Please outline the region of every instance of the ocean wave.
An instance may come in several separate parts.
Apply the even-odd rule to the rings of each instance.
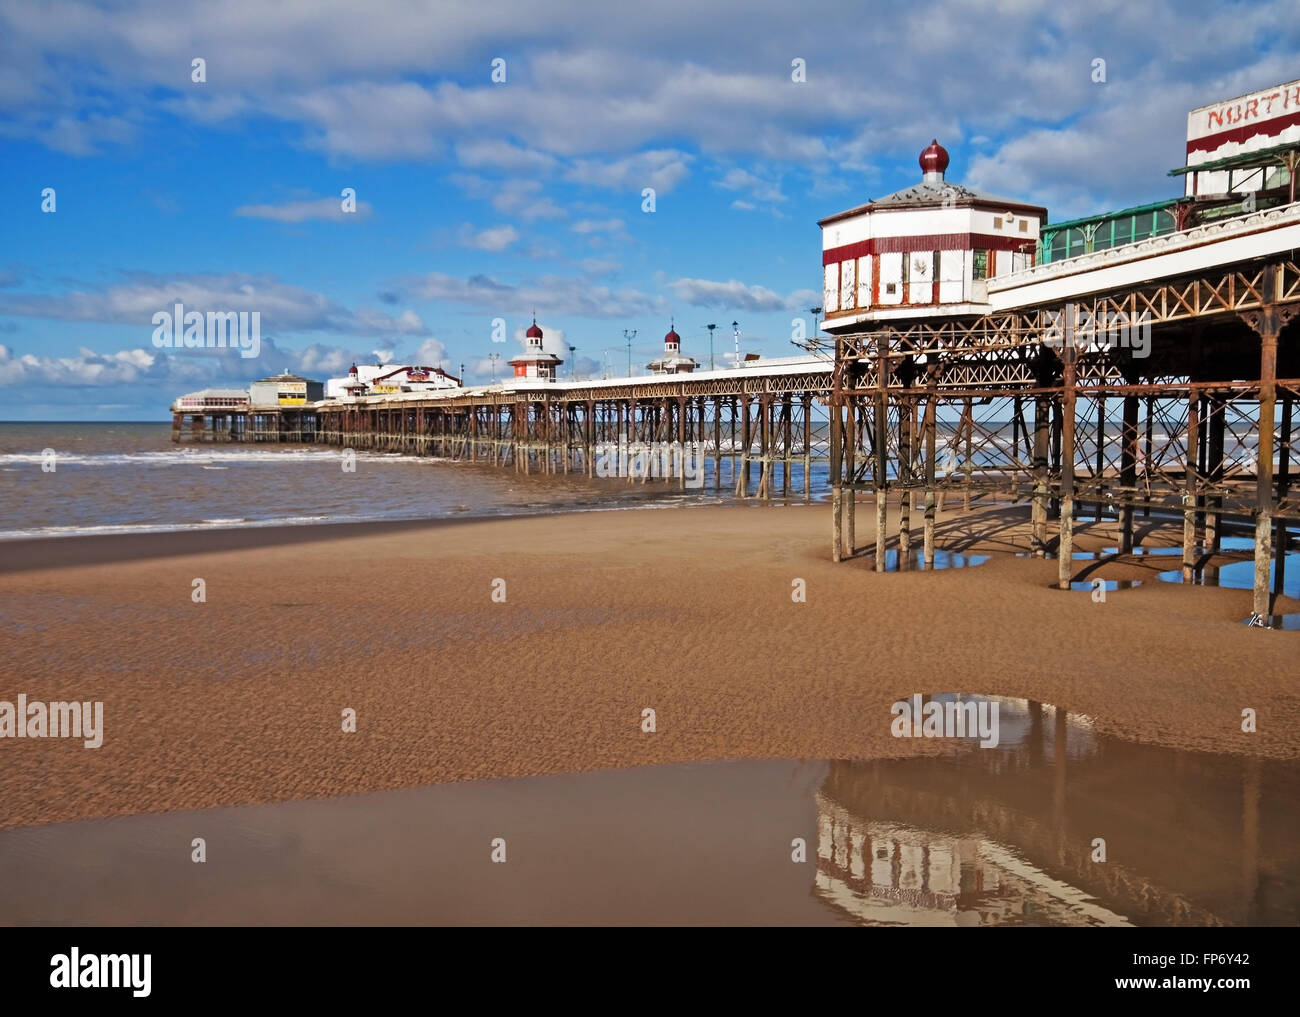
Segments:
[[[88,525],[47,526],[16,530],[0,530],[0,541],[42,538],[186,532],[222,529],[237,529],[282,526],[315,525],[322,523],[373,522],[383,521],[383,517],[337,516],[312,515],[261,519],[231,518],[206,519],[187,523],[132,523]]]
[[[256,463],[286,463],[339,462],[342,457],[342,450],[289,449],[269,450],[252,449],[214,450],[185,449],[172,451],[149,451],[133,453],[97,453],[83,454],[56,452],[55,468],[69,465],[86,466],[142,465],[147,466],[199,466],[212,469],[229,468],[221,464]],[[451,461],[435,457],[420,457],[398,453],[356,451],[357,461],[384,463],[422,463]],[[39,466],[46,461],[43,453],[0,453],[0,467],[28,465]]]

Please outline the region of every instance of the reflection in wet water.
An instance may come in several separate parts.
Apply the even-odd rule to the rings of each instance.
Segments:
[[[1267,624],[1261,625],[1260,618],[1253,616],[1243,620],[1241,624],[1251,627],[1263,627],[1277,630],[1300,631],[1300,613],[1288,613],[1290,614],[1274,615],[1263,617]]]
[[[934,551],[934,561],[933,566],[934,570],[955,569],[978,566],[989,560],[991,556],[987,554],[970,554],[940,549]],[[899,553],[897,549],[886,550],[885,572],[897,572],[899,568]],[[915,571],[921,571],[924,567],[923,551],[917,550],[909,553],[910,568]]]
[[[1252,558],[1242,560],[1204,565],[1193,572],[1193,582],[1197,585],[1223,588],[1253,590],[1255,564]],[[1300,599],[1300,552],[1291,552],[1284,556],[1281,592],[1290,597]],[[1181,568],[1161,572],[1158,577],[1165,582],[1181,583],[1183,579]],[[1269,589],[1277,591],[1276,577],[1277,561],[1271,561],[1269,572]]]
[[[963,740],[939,757],[839,762],[737,761],[435,786],[311,801],[142,816],[0,831],[0,924],[599,924],[1294,925],[1300,922],[1300,765],[1140,746],[1099,735],[1087,719],[1024,700],[999,699],[1000,745],[988,750]],[[206,838],[207,862],[190,861],[192,837]],[[505,839],[507,862],[491,862],[491,841]],[[1096,840],[1105,840],[1106,861],[1096,860]]]
[[[1141,586],[1141,580],[1108,580],[1096,579],[1071,582],[1069,590],[1083,592],[1092,592],[1104,588],[1107,593],[1131,589]],[[1059,589],[1055,584],[1050,584],[1050,588]]]
[[[1038,704],[1001,699],[1002,735],[998,749],[965,749],[955,757],[834,764],[819,794],[819,893],[836,907],[870,924],[1293,925],[1300,915],[1300,767],[1138,745],[1095,734],[1087,721]],[[1105,840],[1107,861],[1094,861],[1095,838]]]

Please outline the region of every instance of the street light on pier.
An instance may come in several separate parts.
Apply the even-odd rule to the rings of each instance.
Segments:
[[[496,361],[500,358],[500,354],[493,352],[489,358],[491,362],[492,372],[492,381],[496,382]]]
[[[634,329],[630,330],[624,329],[624,335],[627,347],[628,363],[628,377],[632,377],[631,343],[638,331]]]
[[[571,356],[571,379],[576,380],[576,355],[577,347],[570,344],[567,348]]]
[[[714,331],[717,327],[717,323],[712,323],[704,326],[710,332],[710,370],[715,370],[714,345]]]
[[[803,343],[791,340],[792,344],[809,352],[815,352],[819,340],[818,335],[818,317],[821,313],[823,308],[819,306],[807,309],[814,317],[814,328],[812,333],[806,339]]]
[[[735,367],[739,368],[740,362],[740,333],[738,321],[733,320],[732,324],[735,354]]]

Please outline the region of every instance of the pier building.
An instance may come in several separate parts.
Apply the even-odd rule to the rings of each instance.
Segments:
[[[551,381],[556,379],[558,366],[564,361],[556,355],[546,352],[543,347],[544,335],[535,318],[525,334],[525,351],[508,362],[513,369],[515,377]]]
[[[695,360],[684,355],[681,351],[681,338],[675,330],[675,325],[670,325],[670,331],[665,335],[663,355],[646,366],[653,375],[691,373],[698,366]]]

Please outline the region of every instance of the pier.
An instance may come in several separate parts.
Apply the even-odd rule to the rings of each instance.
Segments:
[[[623,445],[672,446],[713,461],[713,490],[723,491],[723,462],[730,462],[729,491],[740,497],[813,496],[812,462],[825,457],[832,510],[831,555],[836,562],[871,556],[875,571],[885,571],[891,547],[905,572],[918,542],[922,569],[936,564],[936,518],[946,498],[960,498],[964,510],[986,495],[1030,504],[1032,553],[1057,559],[1059,588],[1072,586],[1076,523],[1087,518],[1117,520],[1121,557],[1141,545],[1140,519],[1182,520],[1182,580],[1194,583],[1220,552],[1228,525],[1253,534],[1253,625],[1270,625],[1300,514],[1292,481],[1300,376],[1300,260],[1300,211],[1293,176],[1300,161],[1300,128],[1280,115],[1260,123],[1245,146],[1222,132],[1218,106],[1191,111],[1186,165],[1169,172],[1186,180],[1182,197],[1052,225],[1044,208],[948,182],[949,153],[935,139],[919,155],[920,182],[822,220],[823,322],[807,356],[739,363],[733,369],[695,373],[673,329],[653,370],[685,369],[648,377],[562,382],[535,319],[511,380],[491,386],[369,395],[361,393],[289,407],[173,406],[174,440],[293,441],[484,462],[529,474],[597,474],[600,450]],[[874,545],[858,545],[855,512],[861,495],[875,508]],[[275,394],[313,383],[286,374],[264,382]],[[897,533],[890,537],[889,500],[898,503]],[[659,476],[686,487],[686,470]],[[1282,87],[1300,106],[1300,81]],[[203,404],[216,390],[184,398]]]
[[[578,474],[596,477],[601,449],[641,446],[689,448],[712,466],[710,481],[714,491],[726,491],[742,498],[812,497],[814,464],[829,459],[826,433],[833,369],[829,355],[755,361],[756,366],[683,374],[582,381],[513,378],[495,385],[325,400],[294,407],[173,407],[173,441],[309,442],[347,449],[433,456],[510,468],[525,475]],[[652,478],[687,486],[687,474],[669,458],[669,473]],[[644,473],[626,479],[643,483],[653,479]]]
[[[1254,530],[1256,568],[1254,614],[1264,619],[1279,592],[1300,509],[1292,484],[1300,358],[1295,312],[1300,305],[1300,202],[1049,265],[1037,265],[987,282],[988,312],[974,316],[929,315],[882,321],[836,334],[831,426],[834,555],[838,561],[871,554],[880,571],[890,542],[884,509],[892,497],[902,506],[896,540],[905,569],[919,499],[922,563],[933,565],[935,505],[944,492],[972,493],[991,488],[1018,490],[1032,505],[1034,551],[1059,560],[1059,586],[1067,590],[1073,577],[1072,550],[1076,519],[1112,515],[1119,521],[1121,554],[1134,550],[1137,518],[1174,512],[1183,518],[1183,567],[1185,582],[1220,548],[1225,522],[1236,521]],[[859,547],[854,533],[857,495],[872,494],[877,522],[874,547]],[[1133,346],[1114,343],[1105,322],[1141,322],[1151,338],[1143,358]],[[957,422],[941,439],[938,424],[945,419]]]

